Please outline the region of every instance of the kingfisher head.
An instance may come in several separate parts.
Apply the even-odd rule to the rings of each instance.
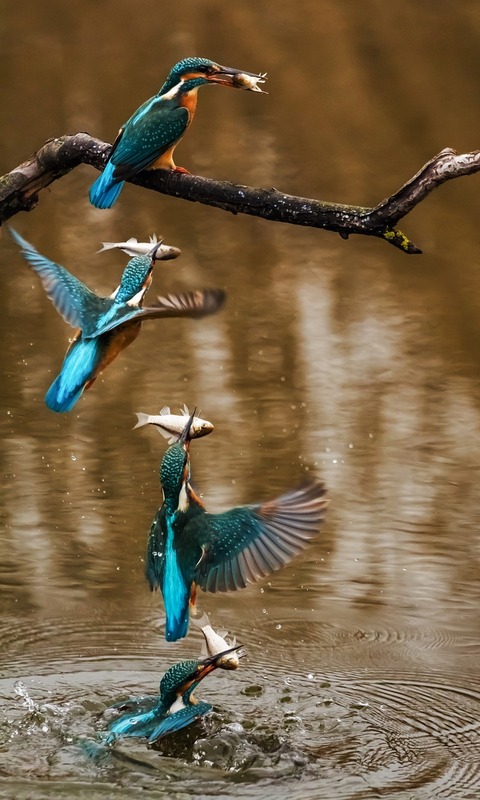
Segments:
[[[162,701],[171,701],[174,697],[181,698],[185,702],[195,702],[192,693],[202,679],[217,668],[226,669],[232,669],[225,665],[229,656],[235,654],[241,659],[246,653],[245,649],[241,644],[227,649],[215,655],[199,660],[192,660],[180,662],[171,667],[164,675],[161,680],[159,690]]]
[[[178,441],[168,448],[162,460],[160,471],[160,479],[164,494],[165,502],[170,511],[187,511],[189,503],[187,487],[190,476],[190,460],[189,456],[190,436],[190,431],[196,412],[196,407],[189,417]]]
[[[246,76],[255,80],[260,80],[263,76],[228,67],[222,66],[209,59],[197,57],[189,57],[178,62],[172,69],[166,81],[158,94],[163,95],[170,93],[187,92],[209,83],[215,83],[236,88],[248,88],[240,76]]]

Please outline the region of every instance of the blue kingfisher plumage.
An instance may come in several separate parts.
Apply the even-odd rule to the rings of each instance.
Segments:
[[[239,658],[246,654],[242,644],[200,660],[188,660],[177,663],[168,670],[161,679],[158,696],[147,696],[116,704],[115,708],[126,713],[112,721],[108,727],[109,733],[104,740],[105,744],[113,743],[118,737],[137,737],[146,738],[151,744],[170,733],[180,730],[211,710],[212,706],[206,702],[198,701],[193,694],[200,681],[217,668],[230,669],[228,658],[228,654],[236,653]]]
[[[186,131],[192,120],[195,112],[199,87],[211,83],[257,91],[262,91],[256,84],[264,81],[264,76],[224,67],[206,58],[193,57],[184,59],[173,66],[167,79],[157,94],[141,105],[121,128],[113,145],[103,172],[90,188],[90,202],[98,208],[106,209],[113,206],[125,182],[144,169],[160,169],[187,172],[184,168],[176,167],[173,158],[174,149]]]
[[[160,474],[164,500],[153,521],[147,543],[146,576],[152,590],[161,588],[166,614],[166,640],[174,641],[186,636],[189,622],[189,605],[195,605],[196,586],[208,592],[229,591],[240,589],[282,567],[303,550],[318,533],[325,516],[327,504],[326,491],[322,482],[314,480],[271,501],[238,507],[219,514],[209,514],[190,485],[189,430],[193,415],[186,424],[179,441],[168,448],[161,463]]]
[[[162,248],[161,242],[156,243],[148,256],[136,256],[129,261],[125,269],[119,286],[110,297],[101,297],[93,292],[66,269],[43,256],[14,230],[10,229],[12,235],[21,248],[22,255],[40,278],[47,295],[64,320],[77,329],[65,356],[61,371],[48,390],[45,399],[47,406],[54,412],[66,412],[72,409],[84,391],[92,385],[100,373],[115,359],[117,355],[137,338],[144,320],[154,318],[185,317],[200,317],[214,313],[222,306],[225,296],[224,291],[217,289],[205,289],[157,298],[157,302],[147,307],[142,305],[146,293],[152,282],[152,272],[155,261],[175,257],[180,252],[175,248]]]

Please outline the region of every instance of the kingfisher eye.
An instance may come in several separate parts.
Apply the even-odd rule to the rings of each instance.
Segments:
[[[205,73],[209,72],[210,68],[209,66],[205,65],[199,65],[197,69],[198,72]]]

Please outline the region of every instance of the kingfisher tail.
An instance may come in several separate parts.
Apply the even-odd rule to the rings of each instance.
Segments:
[[[54,412],[61,413],[70,411],[75,405],[84,391],[84,384],[80,388],[76,388],[72,391],[66,383],[62,374],[60,374],[51,385],[45,396],[45,402],[48,408]]]
[[[124,181],[116,181],[113,177],[115,166],[109,161],[104,170],[90,188],[89,194],[90,202],[96,207],[102,209],[107,209],[112,207],[120,194]]]
[[[79,399],[88,383],[95,379],[95,371],[101,359],[102,348],[98,338],[85,340],[81,339],[75,342],[65,356],[61,371],[48,390],[45,399],[46,405],[53,411],[60,413],[70,411]]]

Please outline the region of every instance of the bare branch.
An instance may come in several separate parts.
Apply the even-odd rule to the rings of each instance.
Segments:
[[[358,234],[379,237],[410,255],[421,252],[395,225],[436,188],[448,180],[480,171],[480,150],[461,155],[447,147],[424,165],[419,172],[394,194],[372,208],[338,204],[284,194],[274,188],[261,189],[208,179],[198,176],[175,173],[159,170],[144,171],[133,178],[130,182],[161,193],[213,206],[236,214],[243,213],[269,220],[324,229],[336,232],[346,239],[352,234]],[[49,140],[28,160],[0,179],[0,224],[20,211],[28,211],[35,207],[41,190],[83,162],[102,170],[112,147],[84,132]]]

